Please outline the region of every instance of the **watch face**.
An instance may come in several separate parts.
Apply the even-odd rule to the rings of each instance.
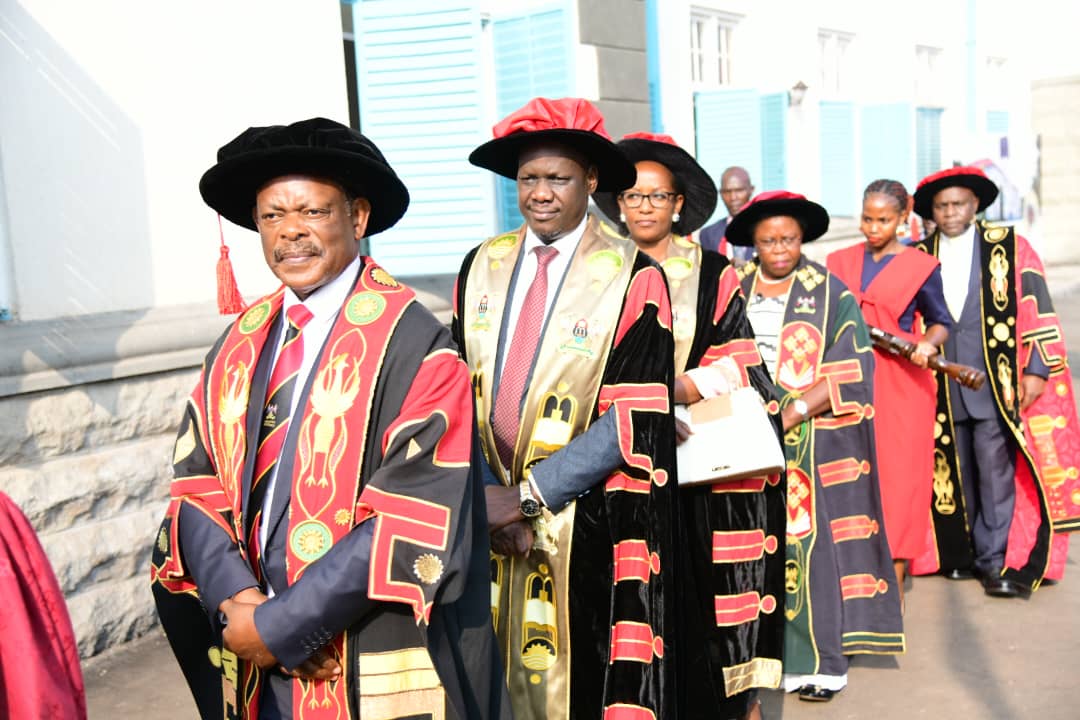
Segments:
[[[540,514],[541,508],[539,502],[531,498],[526,498],[521,501],[520,506],[520,510],[523,516],[530,518],[538,516]]]

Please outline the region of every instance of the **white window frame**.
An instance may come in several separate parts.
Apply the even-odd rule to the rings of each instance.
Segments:
[[[823,28],[818,29],[818,48],[820,93],[823,98],[831,99],[846,98],[851,94],[849,69],[847,60],[855,37],[853,33]]]
[[[690,82],[695,90],[732,86],[733,82],[733,39],[740,16],[700,6],[691,6],[689,20]]]
[[[942,48],[928,45],[915,45],[914,95],[917,105],[921,107],[944,107],[945,85],[943,81],[943,62],[944,52]]]

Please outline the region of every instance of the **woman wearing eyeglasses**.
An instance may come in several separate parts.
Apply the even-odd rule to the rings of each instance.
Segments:
[[[781,673],[783,572],[784,493],[778,476],[768,482],[719,484],[680,488],[680,562],[679,635],[673,646],[678,657],[680,718],[761,718],[755,688],[778,688]],[[675,402],[686,404],[751,385],[767,400],[772,399],[772,384],[760,361],[745,312],[745,304],[733,266],[723,257],[686,238],[705,223],[717,205],[716,186],[701,166],[668,136],[637,132],[622,139],[617,145],[637,166],[636,184],[619,194],[597,193],[593,198],[608,217],[619,217],[621,230],[663,267],[668,280],[674,321],[676,379]]]
[[[882,522],[873,429],[873,382],[874,356],[867,329],[853,295],[826,268],[801,256],[802,243],[816,240],[828,230],[829,216],[823,207],[795,193],[776,191],[758,194],[729,224],[726,237],[735,245],[753,247],[757,256],[739,270],[757,343],[781,401],[787,463],[787,503],[784,666],[783,688],[808,701],[828,701],[847,684],[848,655],[862,653],[902,653],[904,645],[898,590]]]

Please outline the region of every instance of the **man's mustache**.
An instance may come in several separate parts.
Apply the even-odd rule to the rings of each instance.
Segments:
[[[273,252],[274,259],[279,262],[289,257],[306,256],[322,256],[322,251],[318,246],[312,243],[300,243],[296,244],[292,244],[287,247],[281,248],[275,248]]]

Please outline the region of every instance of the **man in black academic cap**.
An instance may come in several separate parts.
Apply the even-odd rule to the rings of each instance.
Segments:
[[[265,261],[284,286],[251,304],[213,345],[182,420],[175,449],[172,500],[156,542],[151,573],[158,613],[204,718],[443,717],[465,719],[509,716],[489,616],[488,544],[482,490],[469,467],[474,433],[469,376],[446,331],[404,285],[358,251],[361,239],[395,225],[408,207],[408,191],[374,144],[357,131],[318,117],[286,126],[250,128],[226,145],[199,184],[204,200],[226,219],[260,233]]]
[[[949,359],[985,370],[988,381],[978,390],[948,382],[939,375],[931,542],[922,557],[913,559],[912,571],[917,574],[940,572],[951,579],[979,578],[988,596],[1024,599],[1043,582],[1062,578],[1068,546],[1067,533],[1080,529],[1080,481],[1072,469],[1079,463],[1080,438],[1066,348],[1038,255],[1012,227],[990,225],[975,218],[998,197],[998,188],[978,167],[962,166],[939,171],[921,180],[914,195],[914,212],[933,220],[937,230],[915,246],[940,259],[945,300],[955,323],[942,353]]]

